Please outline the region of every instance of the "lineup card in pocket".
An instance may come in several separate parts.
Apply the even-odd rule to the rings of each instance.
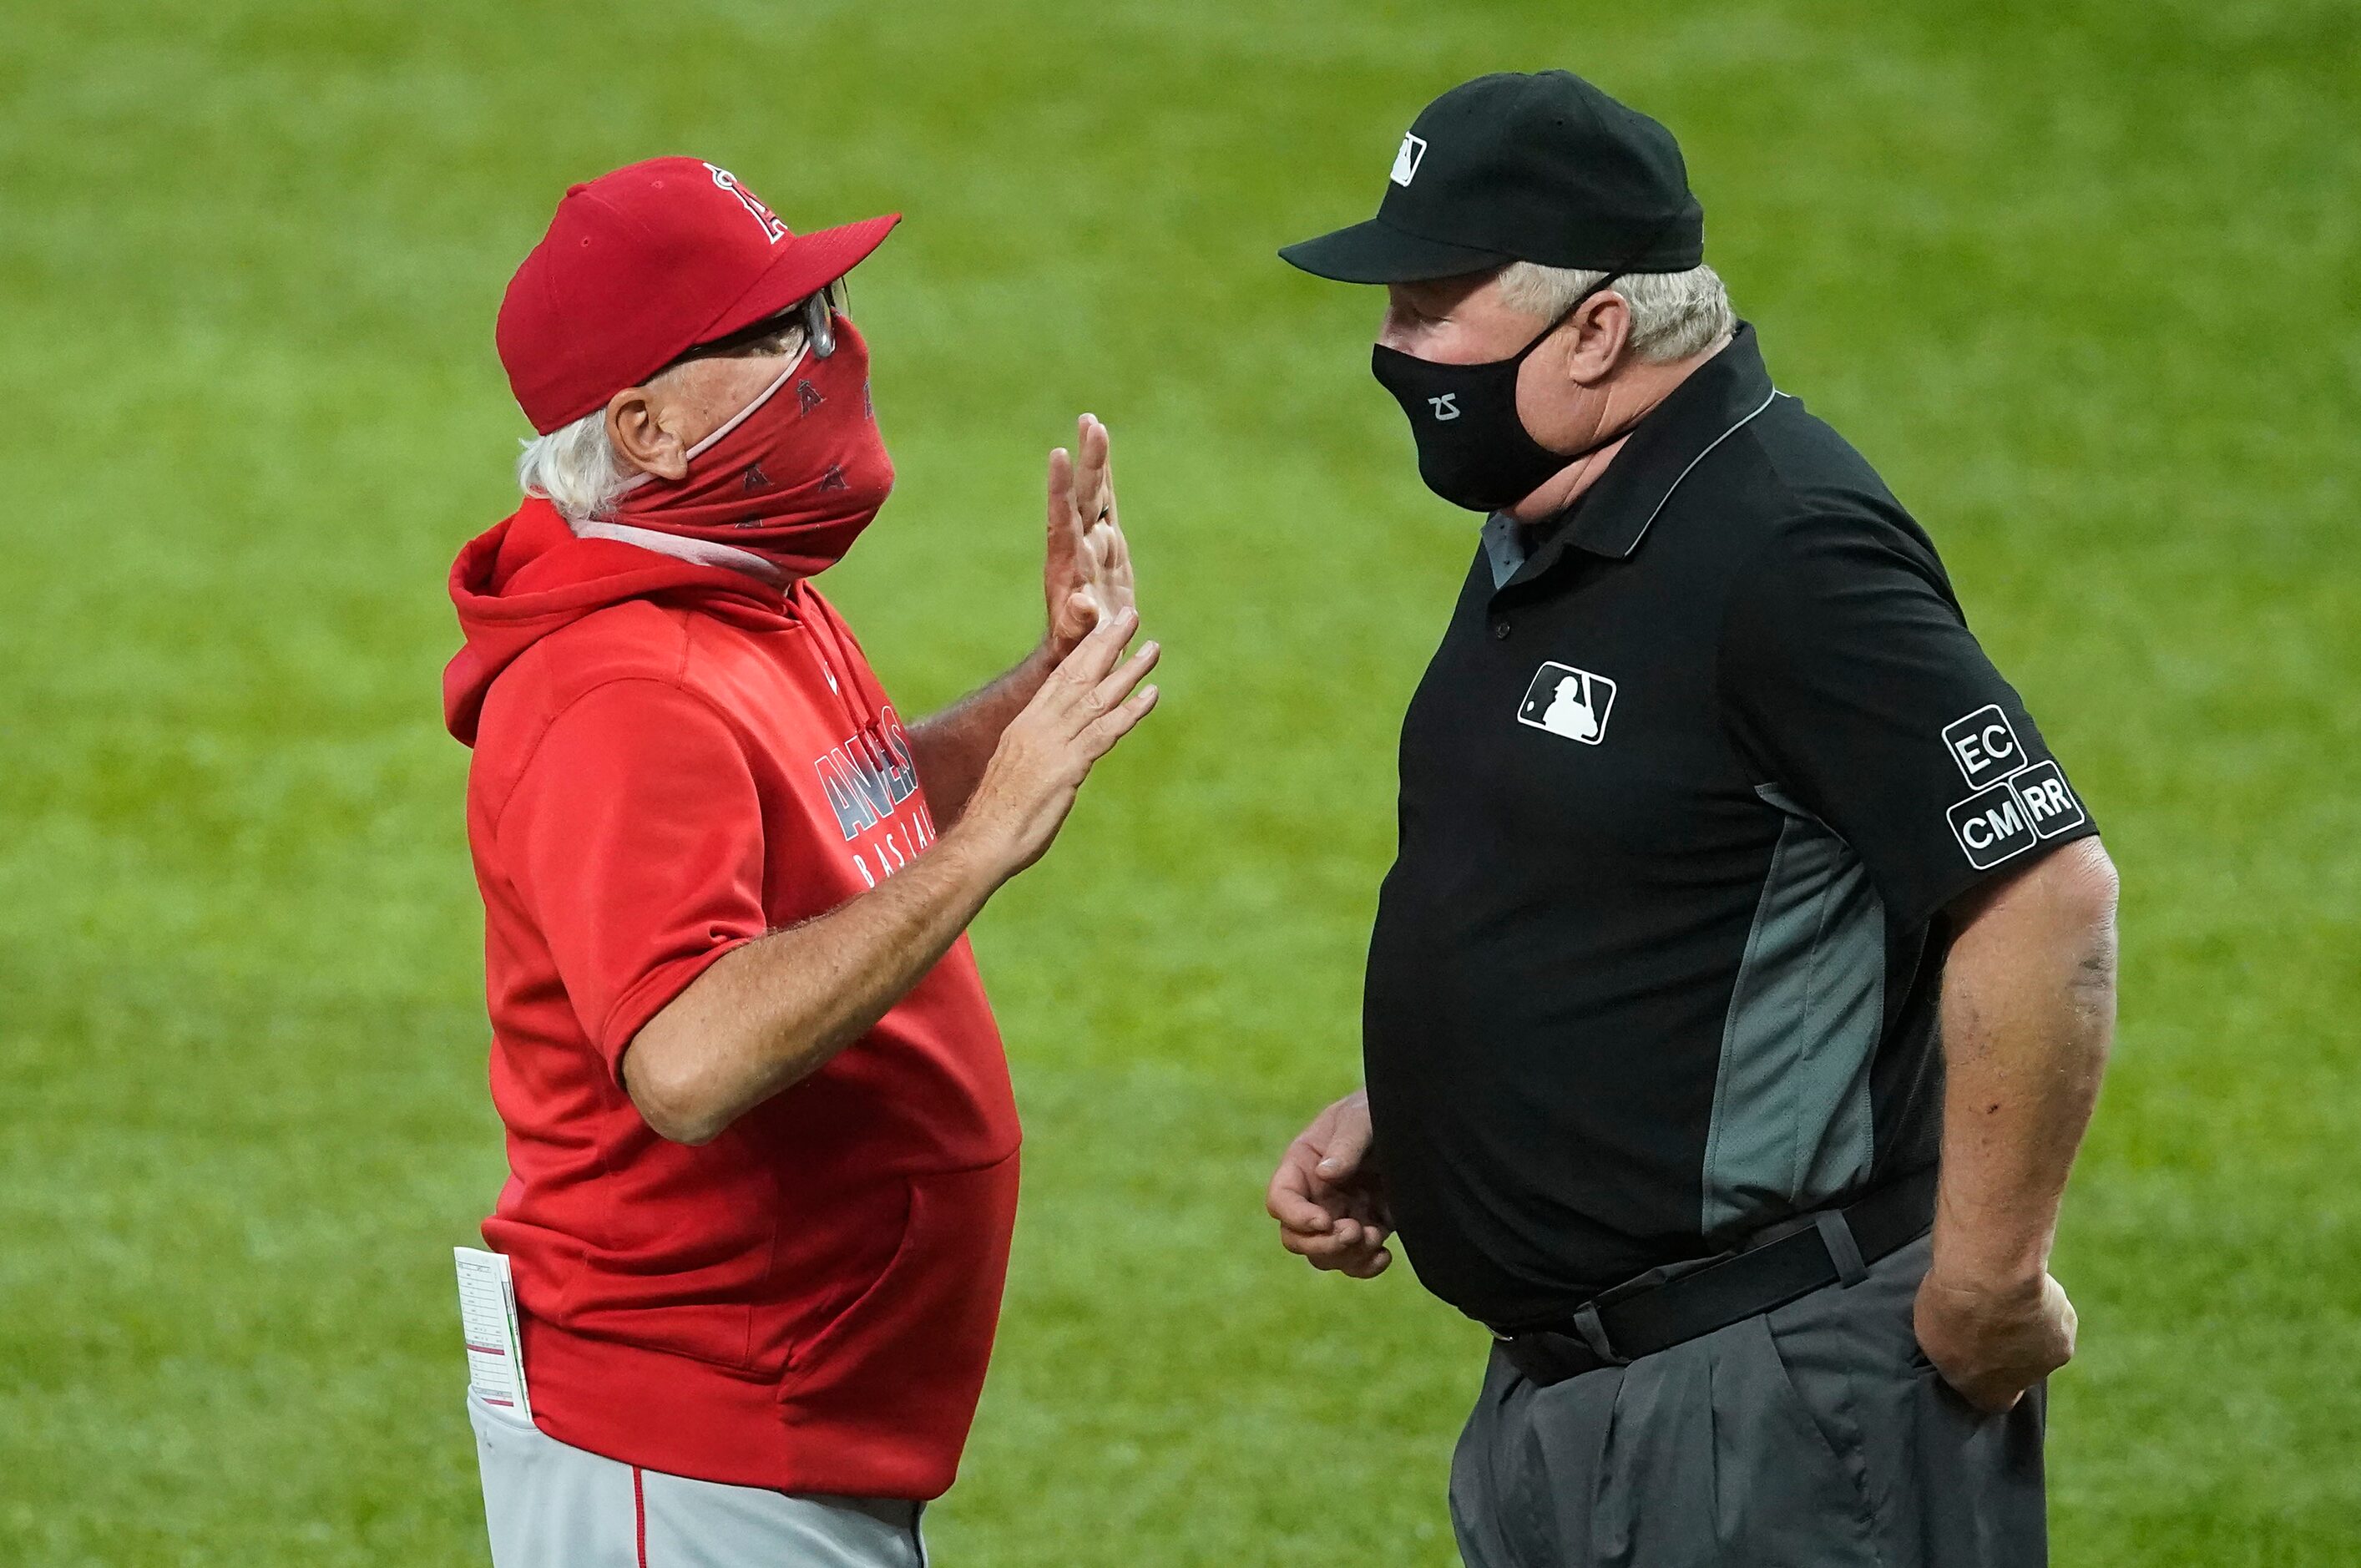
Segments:
[[[472,1391],[487,1404],[528,1422],[533,1419],[522,1359],[511,1262],[505,1255],[475,1248],[455,1247],[459,1300]]]

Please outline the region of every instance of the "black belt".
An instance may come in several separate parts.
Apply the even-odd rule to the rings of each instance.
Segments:
[[[1873,1263],[1926,1234],[1931,1224],[1937,1174],[1931,1167],[1876,1190],[1850,1205],[1800,1217],[1775,1238],[1627,1297],[1584,1306],[1567,1320],[1495,1333],[1501,1352],[1521,1374],[1544,1386],[1609,1365],[1620,1365],[1771,1310],[1832,1284],[1855,1282]]]

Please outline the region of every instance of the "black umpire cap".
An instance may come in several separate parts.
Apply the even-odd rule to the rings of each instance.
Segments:
[[[1664,126],[1567,71],[1487,75],[1455,87],[1426,106],[1402,140],[1377,217],[1281,249],[1280,257],[1313,275],[1353,283],[1406,282],[1490,270],[1518,259],[1552,267],[1618,273],[1683,271],[1702,263],[1703,210],[1687,186],[1685,164],[1673,135]]]

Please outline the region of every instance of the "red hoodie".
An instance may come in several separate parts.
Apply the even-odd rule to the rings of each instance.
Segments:
[[[621,1087],[617,1067],[636,1032],[719,957],[742,943],[837,907],[921,853],[935,834],[904,731],[841,619],[807,582],[780,592],[740,573],[571,532],[536,499],[460,553],[450,581],[467,643],[445,674],[446,722],[473,752],[467,796],[469,841],[484,904],[493,1099],[506,1126],[511,1175],[483,1234],[512,1260],[535,1424],[557,1440],[619,1461],[695,1478],[795,1492],[926,1499],[949,1488],[980,1394],[1001,1297],[1016,1202],[1018,1127],[1002,1047],[965,938],[862,1040],[700,1147],[668,1143],[647,1127]]]

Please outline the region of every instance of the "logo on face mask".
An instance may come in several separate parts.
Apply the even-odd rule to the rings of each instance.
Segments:
[[[1426,141],[1413,134],[1406,134],[1393,163],[1390,177],[1392,182],[1402,187],[1410,186],[1418,170],[1428,145]]]
[[[791,363],[738,413],[688,449],[688,471],[681,479],[631,484],[611,514],[612,521],[685,538],[716,541],[754,551],[786,577],[814,576],[840,560],[891,493],[893,466],[875,423],[862,416],[855,395],[867,372],[867,346],[849,321],[840,318],[840,340],[835,356],[803,371]],[[822,402],[807,414],[793,383],[807,373]]]
[[[1581,457],[1622,437],[1627,430],[1612,429],[1582,449],[1563,453],[1541,444],[1525,427],[1517,403],[1521,367],[1582,304],[1616,276],[1610,274],[1548,322],[1514,354],[1503,359],[1478,363],[1446,363],[1422,359],[1379,342],[1372,345],[1371,367],[1376,378],[1393,394],[1411,424],[1422,478],[1441,498],[1470,510],[1488,511],[1514,505]],[[1422,402],[1429,407],[1429,418],[1421,422],[1416,412]]]

